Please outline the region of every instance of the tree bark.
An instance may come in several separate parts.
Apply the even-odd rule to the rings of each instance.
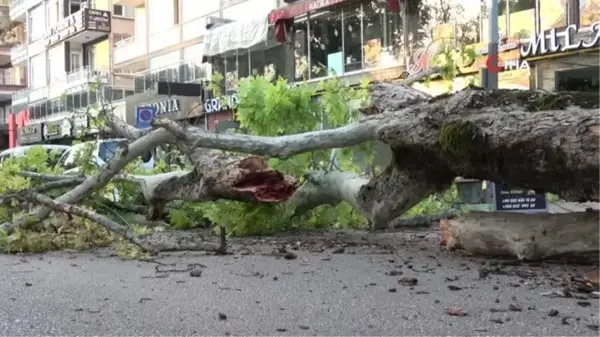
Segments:
[[[442,220],[440,224],[442,239],[440,243],[448,249],[462,249],[469,253],[481,255],[500,256],[511,256],[523,260],[541,260],[557,258],[570,258],[580,260],[597,261],[600,252],[599,229],[600,213],[596,211],[555,214],[535,214],[484,212],[475,212],[450,220]]]

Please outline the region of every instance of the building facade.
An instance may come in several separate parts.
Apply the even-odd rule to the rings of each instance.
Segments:
[[[11,54],[13,47],[22,44],[25,39],[25,30],[22,24],[11,21],[9,16],[11,4],[11,0],[2,0],[0,3],[0,149],[7,149],[10,145],[10,134],[14,132],[14,122],[10,115],[12,94],[27,87],[27,73],[25,68],[17,64],[13,65]]]
[[[17,125],[13,143],[19,145],[42,142],[70,144],[75,137],[93,133],[88,115],[97,113],[100,104],[119,100],[133,93],[131,80],[123,79],[112,75],[111,57],[113,40],[126,38],[133,34],[133,10],[125,7],[113,7],[110,0],[12,0],[9,19],[23,26],[27,33],[23,43],[15,47],[11,55],[13,64],[26,70],[29,84],[27,88],[12,95],[12,111]]]

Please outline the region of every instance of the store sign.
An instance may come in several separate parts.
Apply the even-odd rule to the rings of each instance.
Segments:
[[[44,38],[46,41],[46,45],[51,45],[57,43],[75,35],[85,30],[110,33],[111,29],[111,17],[110,12],[99,10],[86,8],[76,12],[65,18],[59,21],[57,25],[51,28],[44,34]]]
[[[18,129],[18,140],[19,144],[27,144],[40,142],[42,141],[41,124],[32,124],[34,125],[29,125]]]
[[[494,186],[494,192],[495,206],[497,211],[541,212],[547,210],[546,194],[543,192],[517,188],[512,188],[495,183]]]
[[[600,41],[600,21],[593,23],[591,29],[592,38],[587,41],[577,36],[583,36],[586,32],[581,32],[576,25],[570,25],[558,32],[554,27],[548,33],[534,35],[529,42],[522,45],[520,51],[521,57],[529,57],[542,55],[550,53],[571,51],[569,50],[587,49],[597,47]]]
[[[163,101],[162,101],[155,103],[149,105],[155,107],[157,115],[167,113],[180,112],[180,104],[179,100],[175,99],[171,99]]]
[[[157,107],[153,105],[151,106],[140,106],[136,107],[136,127],[140,129],[147,129],[151,127],[151,122],[155,117],[157,113]]]
[[[486,67],[488,71],[494,73],[498,73],[502,71],[521,70],[530,70],[529,63],[525,60],[514,59],[504,60],[501,59],[497,56],[488,56],[486,59]]]
[[[229,110],[235,108],[239,103],[237,95],[231,95],[226,98],[228,105],[222,105],[219,99],[215,98],[209,99],[205,101],[204,105],[204,109],[206,113],[212,113]]]
[[[92,31],[107,32],[107,33],[111,32],[111,16],[110,12],[101,10],[93,9],[86,9],[84,14],[85,16],[85,25],[86,29]]]

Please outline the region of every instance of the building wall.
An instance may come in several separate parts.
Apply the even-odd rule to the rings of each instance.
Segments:
[[[551,59],[539,60],[535,62],[537,77],[537,88],[551,91],[555,91],[555,72],[560,71],[587,67],[590,66],[599,66],[598,54],[594,53],[590,53],[588,54],[582,54],[578,55]]]

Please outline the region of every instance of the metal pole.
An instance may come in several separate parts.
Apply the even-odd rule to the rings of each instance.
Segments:
[[[488,54],[488,58],[492,58],[492,65],[496,67],[499,65],[497,64],[498,58],[498,41],[499,37],[498,18],[498,0],[490,0],[489,25],[489,37]],[[487,75],[487,81],[483,81],[486,85],[485,89],[498,89],[498,73],[494,71],[495,72],[490,72],[488,68]]]

